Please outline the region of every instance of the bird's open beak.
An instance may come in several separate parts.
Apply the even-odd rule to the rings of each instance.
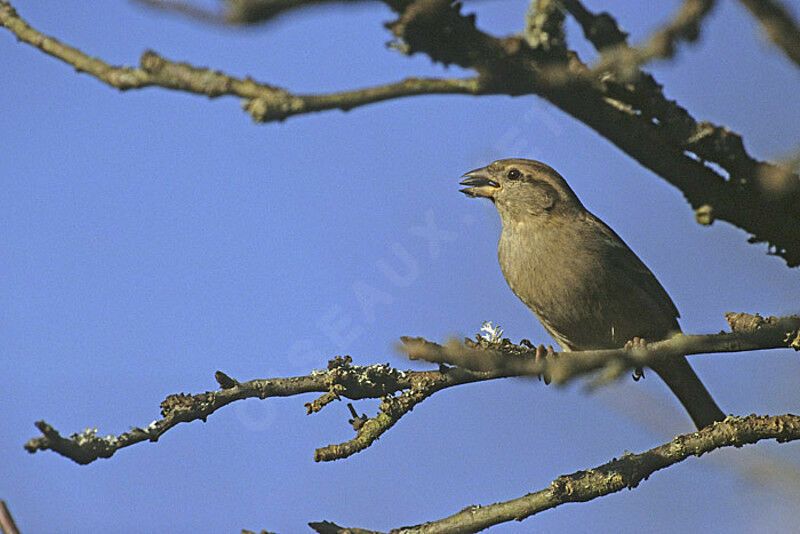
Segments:
[[[491,179],[489,171],[485,167],[470,171],[462,176],[463,180],[459,184],[467,186],[459,191],[471,197],[484,197],[493,199],[495,193],[502,189],[502,185]]]

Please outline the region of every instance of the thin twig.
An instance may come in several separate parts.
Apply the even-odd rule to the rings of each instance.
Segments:
[[[702,23],[705,18],[711,11],[715,4],[715,0],[684,0],[673,19],[649,36],[643,44],[635,48],[631,48],[622,42],[616,46],[604,49],[600,60],[595,68],[598,72],[612,70],[624,80],[634,79],[639,67],[652,60],[670,58],[674,56],[677,44],[682,41],[693,42],[699,37]]]
[[[526,16],[526,23],[525,36],[528,43],[531,47],[545,50],[551,53],[563,56],[566,52],[566,43],[564,29],[564,15],[556,0],[533,0]]]
[[[560,5],[579,23],[583,30],[585,36],[595,47],[599,51],[611,46],[622,45],[627,45],[626,41],[628,34],[620,29],[615,19],[608,12],[602,12],[596,14],[589,10],[578,0],[557,0]]]
[[[31,453],[46,450],[51,450],[80,464],[88,464],[100,458],[109,458],[119,450],[144,441],[155,442],[166,432],[179,424],[199,420],[204,421],[219,409],[233,402],[250,398],[286,397],[316,392],[325,394],[336,390],[337,395],[351,399],[383,398],[379,414],[360,425],[356,437],[342,444],[330,445],[317,450],[314,457],[318,461],[328,461],[346,457],[366,448],[417,404],[436,391],[449,387],[508,376],[502,371],[482,373],[459,369],[440,371],[400,371],[385,364],[365,366],[352,365],[350,357],[337,357],[329,362],[328,369],[303,376],[251,380],[246,382],[240,382],[218,371],[215,377],[220,386],[219,390],[191,395],[182,393],[168,396],[161,404],[162,419],[155,420],[144,428],[135,427],[119,435],[97,436],[97,429],[91,428],[65,438],[48,423],[41,421],[34,423],[43,435],[27,441],[24,448]],[[403,396],[395,398],[390,395],[404,390]]]
[[[333,444],[317,449],[314,456],[315,461],[329,461],[348,457],[367,448],[377,439],[417,405],[438,391],[454,385],[509,376],[508,371],[499,369],[485,372],[477,372],[454,368],[443,372],[431,372],[424,374],[415,374],[412,378],[414,385],[397,397],[391,395],[383,397],[378,413],[375,417],[364,420],[360,418],[354,418],[354,427],[357,427],[357,435],[352,439],[340,444]]]
[[[19,530],[11,514],[5,501],[0,500],[0,531],[4,534],[19,534]]]
[[[217,25],[226,25],[228,22],[223,11],[216,11],[200,7],[192,3],[179,0],[131,0],[132,2],[148,8],[182,16],[203,23]]]
[[[202,95],[212,98],[229,95],[245,99],[244,108],[256,122],[280,121],[290,116],[334,109],[347,110],[385,100],[424,94],[483,94],[476,79],[407,78],[403,81],[356,90],[313,95],[295,95],[279,87],[257,82],[249,78],[237,78],[215,70],[193,66],[187,63],[170,61],[151,51],[142,54],[139,68],[114,66],[63,43],[34,29],[21,19],[8,2],[0,2],[0,24],[13,32],[20,40],[36,47],[44,52],[73,66],[80,72],[86,73],[111,86],[121,90],[139,89],[154,86]]]
[[[290,11],[329,4],[354,4],[363,2],[366,0],[225,0],[226,7],[225,18],[229,23],[250,25],[268,22]]]
[[[786,8],[777,0],[741,0],[742,4],[758,19],[764,32],[785,54],[790,60],[800,67],[800,27]]]
[[[268,22],[290,11],[327,4],[353,4],[366,0],[224,0],[225,8],[217,11],[201,7],[190,1],[178,0],[130,0],[148,8],[182,16],[203,23],[217,25],[252,25]]]
[[[625,453],[619,458],[599,466],[556,478],[547,488],[508,501],[482,506],[470,506],[451,516],[419,525],[392,530],[391,533],[440,534],[473,533],[501,523],[514,520],[519,521],[546,510],[571,502],[584,502],[626,489],[635,488],[654,473],[678,463],[692,456],[699,456],[723,447],[739,447],[763,440],[774,439],[781,443],[800,439],[800,417],[790,414],[775,416],[765,416],[729,417],[722,421],[690,434],[679,435],[669,442],[638,454]],[[312,524],[318,533],[377,532],[369,530],[350,530],[325,521],[328,530],[321,530]]]

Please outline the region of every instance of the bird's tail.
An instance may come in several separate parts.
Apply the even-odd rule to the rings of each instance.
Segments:
[[[678,398],[687,411],[698,429],[705,427],[716,421],[724,420],[725,416],[692,368],[685,357],[674,358],[652,365],[653,370],[659,375]]]

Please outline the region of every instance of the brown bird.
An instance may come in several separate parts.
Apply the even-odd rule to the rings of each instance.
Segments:
[[[677,309],[668,294],[652,273],[615,232],[583,206],[562,176],[545,164],[527,159],[503,159],[464,174],[461,192],[472,197],[485,197],[493,202],[501,218],[502,230],[498,246],[498,257],[503,274],[511,289],[533,313],[564,351],[621,348],[629,341],[662,340],[680,331]],[[682,357],[652,363],[652,367],[679,399],[699,429],[725,417],[686,359]]]

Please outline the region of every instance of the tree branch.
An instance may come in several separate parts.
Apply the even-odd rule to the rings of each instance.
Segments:
[[[606,12],[596,14],[587,9],[579,0],[556,0],[581,26],[585,36],[602,55],[593,71],[604,76],[609,70],[625,82],[634,82],[641,76],[651,78],[638,68],[652,60],[662,58],[672,58],[675,54],[677,45],[680,41],[693,42],[699,38],[702,23],[715,5],[715,0],[685,0],[671,20],[649,36],[643,44],[636,48],[632,48],[627,41],[628,34],[620,29],[615,18]]]
[[[762,29],[773,43],[779,47],[791,61],[800,67],[800,28],[789,12],[778,0],[741,0],[742,4],[759,20]]]
[[[19,534],[19,530],[11,514],[5,501],[0,500],[0,531],[4,534]]]
[[[560,5],[581,25],[585,36],[595,47],[599,51],[611,46],[620,45],[627,45],[626,41],[628,34],[620,29],[615,19],[607,12],[596,14],[587,9],[579,0],[557,0]]]
[[[401,348],[412,360],[424,360],[432,363],[453,365],[479,372],[501,371],[508,375],[519,376],[527,375],[532,376],[544,375],[557,384],[562,384],[591,373],[600,373],[598,382],[603,383],[617,378],[629,370],[650,366],[657,361],[686,355],[710,353],[727,353],[791,347],[800,351],[800,316],[770,317],[765,319],[760,316],[741,313],[729,313],[725,315],[733,332],[704,335],[678,334],[666,340],[648,344],[644,347],[554,353],[543,357],[527,346],[514,344],[507,340],[492,343],[485,340],[460,342],[452,341],[444,346],[419,338],[402,338],[403,344]]]
[[[114,66],[37,31],[22,20],[8,2],[0,2],[0,24],[10,30],[21,40],[64,62],[74,66],[80,72],[84,72],[113,87],[124,91],[155,86],[214,98],[222,96],[236,96],[245,99],[244,108],[257,122],[281,121],[290,116],[334,109],[348,110],[380,101],[424,94],[484,94],[476,79],[408,78],[399,82],[356,90],[314,95],[296,95],[276,86],[256,82],[249,78],[237,78],[215,70],[195,67],[187,63],[170,61],[151,51],[142,54],[139,68]]]
[[[782,256],[790,267],[800,264],[800,178],[788,170],[753,158],[745,151],[741,136],[726,128],[695,120],[686,110],[664,96],[659,85],[648,75],[635,84],[624,84],[596,76],[569,51],[566,63],[539,48],[533,49],[520,37],[497,39],[475,28],[473,15],[460,15],[458,7],[437,0],[410,2],[385,0],[400,16],[389,26],[395,36],[405,42],[409,53],[424,52],[434,60],[475,69],[485,87],[494,92],[514,95],[533,93],[540,95],[598,132],[639,162],[680,189],[697,213],[698,221],[707,224],[716,219],[724,220],[753,234],[750,242],[769,242],[771,253]],[[549,76],[556,70],[559,76]]]
[[[256,24],[266,22],[291,10],[334,3],[343,4],[354,4],[363,2],[366,0],[226,0],[226,19],[230,22],[238,24]]]
[[[682,191],[703,225],[722,219],[752,234],[750,242],[768,242],[770,253],[783,257],[789,266],[800,265],[800,178],[788,169],[755,159],[746,152],[741,136],[726,128],[695,120],[685,109],[665,97],[653,77],[644,75],[634,83],[623,83],[587,68],[572,52],[540,46],[533,47],[522,37],[497,38],[476,29],[474,15],[461,15],[459,5],[445,0],[384,0],[398,15],[397,20],[387,25],[407,53],[423,52],[436,61],[477,70],[478,79],[415,79],[366,89],[321,95],[294,95],[280,88],[237,78],[216,71],[170,62],[152,53],[143,54],[141,68],[113,67],[38,32],[21,20],[8,2],[0,2],[0,23],[23,40],[119,89],[155,86],[210,96],[233,95],[245,98],[245,109],[259,122],[282,120],[289,116],[331,109],[347,109],[389,99],[422,94],[538,94],[598,132],[632,157]],[[697,0],[685,2],[681,15],[662,32],[668,42],[689,37],[712,2]],[[605,17],[606,25],[614,21]]]
[[[189,1],[177,0],[131,0],[135,2],[149,8],[179,15],[204,23],[208,23],[216,25],[252,25],[267,22],[292,10],[334,3],[343,4],[352,4],[364,2],[367,0],[224,0],[225,8],[218,10],[213,10],[200,7]]]
[[[534,48],[541,48],[562,56],[566,53],[566,40],[563,26],[565,17],[562,10],[556,0],[532,0],[526,19],[525,37],[529,45]]]
[[[368,447],[385,432],[393,426],[404,415],[410,412],[418,404],[440,390],[457,385],[511,376],[504,370],[497,369],[484,372],[477,372],[456,368],[437,371],[415,372],[410,371],[400,372],[408,378],[408,389],[396,398],[390,392],[382,397],[379,413],[373,419],[355,415],[351,421],[357,434],[354,438],[343,443],[330,445],[316,449],[314,457],[314,461],[328,461],[345,458],[363,450]],[[349,393],[342,389],[342,394],[349,397]]]
[[[596,67],[596,71],[613,70],[623,79],[633,79],[637,76],[639,67],[652,60],[662,58],[672,58],[676,50],[676,46],[680,41],[693,42],[699,38],[702,22],[711,11],[715,4],[715,0],[685,0],[676,13],[672,20],[655,32],[641,45],[635,48],[630,48],[623,40],[612,47],[602,49],[602,56]]]
[[[240,382],[217,370],[215,377],[220,386],[219,390],[191,395],[182,393],[170,395],[161,403],[162,418],[154,421],[144,428],[135,427],[119,435],[97,436],[97,429],[88,429],[65,438],[48,423],[41,421],[34,423],[43,435],[29,440],[24,447],[31,453],[43,450],[51,450],[82,465],[90,463],[100,458],[109,458],[118,450],[145,441],[155,442],[166,432],[179,424],[199,420],[204,421],[219,409],[235,401],[252,398],[286,397],[316,392],[324,395],[318,399],[306,404],[307,414],[315,413],[332,400],[341,396],[351,399],[382,398],[379,414],[370,419],[354,418],[356,437],[344,443],[331,445],[318,449],[315,453],[315,461],[328,461],[346,457],[366,448],[417,404],[438,390],[457,385],[506,377],[505,371],[475,372],[463,369],[444,369],[440,371],[402,371],[380,364],[361,366],[352,365],[350,356],[333,358],[325,371],[315,371],[308,375],[282,378],[258,379]],[[397,399],[392,394],[405,390]]]
[[[217,25],[224,25],[229,23],[228,17],[226,17],[226,12],[219,10],[213,10],[199,7],[191,2],[178,0],[131,0],[132,2],[151,9],[179,15],[203,23]]]
[[[790,414],[776,416],[765,416],[729,417],[697,432],[677,436],[672,441],[638,454],[625,453],[620,457],[597,467],[558,477],[547,488],[508,501],[482,506],[470,506],[455,514],[442,519],[414,526],[391,530],[392,533],[442,534],[461,533],[474,533],[494,525],[513,520],[520,521],[540,512],[571,502],[584,502],[626,489],[635,488],[655,472],[683,461],[691,456],[699,456],[723,447],[739,447],[772,438],[781,443],[800,439],[800,417]],[[377,534],[377,531],[359,529],[349,530],[329,522],[309,524],[319,533],[367,532]]]
[[[219,390],[191,395],[181,393],[170,395],[161,403],[162,418],[154,421],[144,428],[135,427],[117,436],[98,437],[96,429],[88,429],[66,438],[45,421],[35,422],[43,436],[31,439],[24,446],[30,452],[51,450],[80,464],[88,464],[100,458],[109,458],[118,450],[145,441],[156,442],[164,433],[181,423],[202,420],[232,402],[249,398],[285,397],[317,392],[323,395],[306,405],[307,414],[315,413],[342,396],[353,400],[379,397],[382,401],[376,416],[369,418],[355,414],[351,422],[357,435],[345,442],[318,448],[315,452],[314,461],[329,461],[348,457],[368,447],[418,404],[440,390],[459,385],[507,377],[544,374],[560,384],[592,372],[602,371],[601,382],[615,378],[627,369],[641,367],[657,358],[708,352],[729,352],[786,347],[800,348],[800,316],[762,318],[746,314],[727,314],[733,333],[701,336],[680,335],[666,341],[650,344],[645,348],[557,353],[545,358],[538,357],[535,349],[505,340],[501,343],[489,342],[478,336],[477,340],[443,346],[417,338],[404,338],[406,351],[412,359],[455,364],[460,367],[441,366],[438,371],[401,371],[385,365],[356,366],[349,356],[335,358],[329,362],[327,370],[294,377],[263,379],[240,382],[219,371],[214,375],[220,386]]]

